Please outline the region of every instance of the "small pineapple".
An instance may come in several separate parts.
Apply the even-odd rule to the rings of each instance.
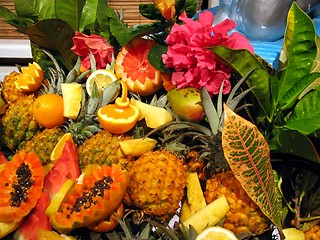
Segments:
[[[206,181],[206,189],[204,194],[207,204],[209,204],[223,195],[225,196],[229,204],[230,208],[226,216],[223,226],[236,234],[244,232],[250,232],[254,235],[258,235],[263,233],[267,229],[268,225],[268,218],[264,216],[264,215],[259,208],[249,197],[241,186],[240,182],[235,178],[234,174],[230,171],[226,171],[214,175]]]
[[[125,200],[128,205],[137,208],[148,215],[161,220],[167,220],[175,214],[179,207],[179,203],[183,199],[186,183],[186,171],[182,160],[174,154],[166,150],[162,149],[161,150],[151,151],[146,153],[141,156],[134,162],[132,167],[129,172],[130,177]]]
[[[15,151],[23,146],[27,140],[31,139],[35,133],[39,131],[40,127],[34,118],[32,112],[33,104],[35,100],[35,97],[32,93],[31,95],[23,96],[18,99],[15,103],[10,105],[3,116],[1,120],[0,131],[0,141],[2,145],[6,147],[12,151]]]
[[[27,152],[33,151],[37,154],[41,161],[44,166],[47,165],[51,163],[50,156],[54,148],[64,134],[64,133],[61,128],[52,128],[50,129],[46,128],[36,134],[28,141],[26,143],[21,150],[25,150]]]
[[[120,164],[123,168],[128,169],[134,159],[130,156],[126,156],[121,149],[119,142],[130,138],[132,138],[126,135],[114,135],[104,130],[86,139],[77,149],[79,160],[80,166],[83,170],[88,164],[96,164],[100,165],[104,164],[108,165],[115,164]]]
[[[15,71],[13,71],[8,75],[6,76],[1,84],[1,89],[2,97],[4,101],[7,105],[9,105],[13,104],[23,96],[24,96],[28,95],[24,92],[23,92],[16,87],[15,83],[17,76],[19,73]]]

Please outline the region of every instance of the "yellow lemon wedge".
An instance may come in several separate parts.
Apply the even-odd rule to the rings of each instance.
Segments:
[[[0,222],[0,239],[4,238],[6,236],[10,233],[14,231],[16,229],[22,224],[23,220],[19,221],[21,222]]]
[[[65,144],[68,140],[72,139],[72,134],[70,133],[65,133],[60,139],[56,145],[55,146],[50,156],[50,160],[54,162],[55,161],[62,155],[63,149]]]
[[[121,141],[119,142],[121,149],[124,153],[126,155],[136,156],[140,156],[145,153],[149,151],[153,150],[157,142],[155,139],[150,138],[146,137],[147,138],[132,139]]]
[[[227,229],[217,226],[212,226],[214,227],[210,227],[201,232],[196,238],[196,240],[238,240],[234,233]]]
[[[102,93],[105,88],[112,82],[117,80],[118,79],[116,75],[112,71],[104,69],[99,69],[91,73],[86,82],[86,90],[89,96],[91,96],[92,90],[95,81],[99,92]]]
[[[54,196],[51,200],[51,201],[45,212],[46,215],[50,217],[52,214],[58,211],[61,204],[64,199],[64,198],[68,192],[72,187],[74,185],[74,181],[70,179],[67,179],[66,181],[59,190]]]
[[[79,113],[81,108],[82,96],[82,89],[81,84],[77,83],[63,83],[62,85],[61,83],[61,88],[62,92],[64,109],[63,115],[68,118],[75,119],[76,119]]]

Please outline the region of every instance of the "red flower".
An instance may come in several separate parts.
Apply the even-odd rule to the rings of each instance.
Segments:
[[[212,24],[214,17],[210,11],[206,11],[198,15],[200,16],[197,22],[187,17],[185,13],[180,14],[179,19],[185,23],[181,25],[176,24],[172,27],[171,31],[166,40],[168,47],[167,53],[162,55],[162,59],[168,68],[172,68],[175,70],[172,75],[172,82],[177,88],[192,87],[200,89],[205,86],[210,94],[218,94],[221,84],[224,83],[223,94],[229,93],[231,88],[229,80],[231,71],[229,67],[221,63],[216,57],[207,47],[222,45],[235,49],[239,49],[243,48],[253,52],[253,48],[245,37],[238,33],[233,33],[229,35],[228,32],[233,29],[236,25],[234,21],[227,19],[213,27]]]
[[[81,57],[82,62],[82,66],[86,68],[86,69],[90,69],[90,59],[89,55],[91,51],[94,56],[96,63],[96,68],[99,69],[105,68],[108,63],[111,63],[112,59],[112,55],[114,54],[114,50],[112,46],[106,41],[106,39],[100,36],[93,34],[89,36],[81,33],[80,32],[76,32],[73,38],[74,46],[70,49],[75,53]]]

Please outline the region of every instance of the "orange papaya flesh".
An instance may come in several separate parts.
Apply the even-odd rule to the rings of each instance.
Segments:
[[[83,177],[82,183],[76,183],[72,189],[68,192],[60,206],[59,211],[50,216],[50,223],[59,233],[66,233],[77,228],[89,226],[99,221],[104,219],[115,211],[121,202],[125,194],[128,181],[127,172],[118,165],[114,165],[110,166],[102,165],[101,168],[93,169]]]
[[[102,232],[107,232],[111,231],[117,227],[119,223],[118,218],[120,218],[121,219],[124,215],[124,206],[122,202],[115,211],[110,215],[101,221],[98,222],[92,225],[87,227],[89,229],[92,231],[97,232],[104,233]]]
[[[19,222],[36,206],[37,202],[41,195],[43,189],[45,173],[40,160],[36,154],[31,152],[27,153],[24,151],[20,151],[14,155],[11,161],[5,163],[5,167],[0,176],[0,222]]]

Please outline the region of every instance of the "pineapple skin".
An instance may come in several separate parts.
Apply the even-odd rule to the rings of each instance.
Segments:
[[[268,227],[268,218],[263,214],[259,208],[250,198],[247,194],[242,187],[240,183],[236,178],[231,171],[227,171],[214,175],[206,181],[206,189],[204,195],[207,203],[210,203],[222,195],[225,195],[229,204],[230,208],[227,214],[224,222],[223,227],[228,229],[237,234],[241,233],[250,232],[254,235],[259,235],[263,233]]]
[[[319,224],[312,227],[312,228],[305,232],[304,231],[305,239],[306,240],[316,240],[320,239],[320,226]]]
[[[16,87],[15,83],[16,79],[19,74],[18,72],[14,71],[8,75],[6,76],[1,84],[1,96],[6,104],[8,105],[12,105],[22,97],[25,96],[27,96],[27,94],[21,91]]]
[[[148,215],[156,219],[162,220],[164,221],[170,219],[175,214],[179,207],[180,202],[184,196],[186,183],[186,170],[182,160],[172,153],[163,149],[161,150],[151,151],[146,153],[141,156],[134,162],[132,167],[129,172],[129,180],[125,202],[128,206],[136,208]]]
[[[24,150],[27,152],[33,152],[37,154],[41,161],[44,166],[49,164],[51,163],[50,156],[54,148],[64,134],[64,133],[61,128],[52,128],[50,129],[46,128],[36,134],[28,141],[26,143],[20,150]]]
[[[39,131],[40,126],[34,118],[32,109],[35,97],[32,93],[31,95],[23,96],[18,99],[14,104],[9,105],[9,107],[6,111],[1,120],[0,129],[0,141],[2,145],[6,147],[12,151],[15,151],[23,146],[25,142],[33,137],[35,133]]]
[[[133,162],[133,157],[125,155],[121,149],[119,142],[127,139],[131,139],[131,137],[126,135],[114,135],[104,130],[85,140],[77,149],[79,160],[80,168],[83,169],[87,166],[91,164],[96,164],[100,165],[104,164],[106,165],[119,164],[123,168],[128,170]]]

